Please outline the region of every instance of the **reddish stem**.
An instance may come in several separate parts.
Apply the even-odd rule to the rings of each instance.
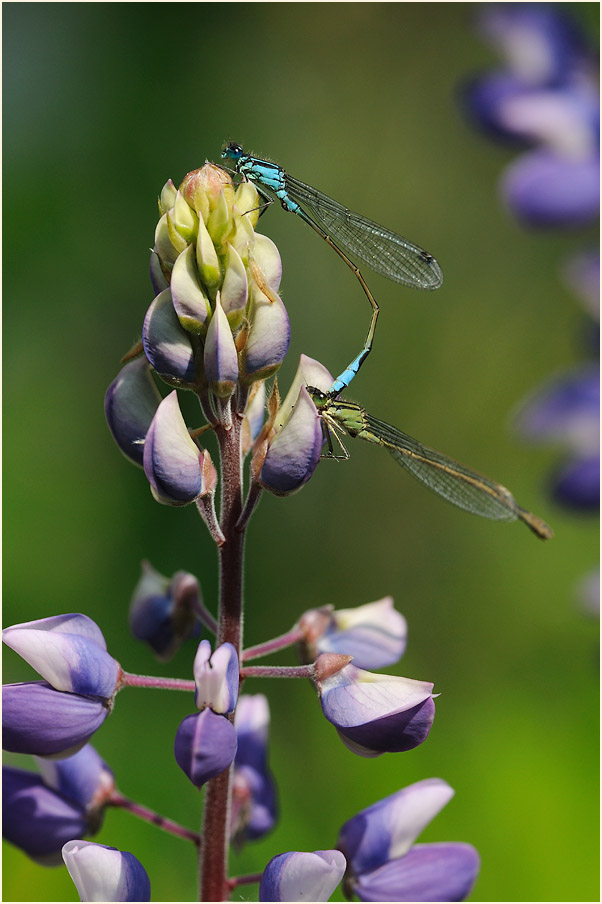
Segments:
[[[127,798],[119,793],[115,791],[111,795],[108,801],[110,805],[122,808],[130,812],[140,818],[157,826],[167,832],[174,835],[192,841],[196,846],[200,845],[201,839],[200,835],[186,828],[171,820],[164,817],[152,810]]]
[[[241,659],[244,543],[245,533],[236,527],[242,511],[242,464],[241,435],[242,417],[234,410],[231,428],[220,425],[215,428],[221,454],[221,500],[220,525],[225,541],[219,548],[220,578],[220,592],[216,646],[226,642],[232,643]],[[207,783],[203,819],[202,841],[199,856],[200,878],[200,901],[227,901],[230,891],[227,877],[231,794],[231,779],[232,767]]]
[[[242,652],[242,662],[247,661],[264,656],[288,647],[305,639],[305,634],[300,628],[293,628],[288,632],[273,639],[246,649]]]
[[[280,666],[253,666],[245,667],[240,670],[240,674],[241,680],[252,677],[271,678],[313,678],[315,673],[315,665],[309,665],[290,667]]]
[[[193,680],[163,677],[159,677],[136,675],[126,672],[122,672],[120,687],[143,687],[195,692],[195,683]]]

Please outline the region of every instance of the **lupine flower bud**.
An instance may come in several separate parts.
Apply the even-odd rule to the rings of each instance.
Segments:
[[[56,755],[68,756],[83,746],[107,716],[118,686],[121,667],[107,652],[102,632],[92,620],[83,615],[72,614],[43,619],[8,628],[3,633],[3,641],[17,652],[48,681],[28,682],[3,686],[3,745],[6,750],[43,756]]]
[[[193,575],[183,571],[177,572],[169,579],[160,574],[147,562],[142,562],[142,575],[134,591],[131,603],[129,616],[130,628],[135,637],[148,643],[160,661],[169,661],[185,639],[200,633],[200,623],[197,606],[201,599],[201,591],[198,581]]]
[[[268,766],[268,742],[269,710],[267,698],[263,694],[241,695],[236,710],[235,725],[238,741],[238,747],[234,763],[233,792],[230,833],[235,847],[241,847],[244,842],[262,837],[272,829],[276,820],[276,789],[274,780]]]
[[[2,632],[4,643],[15,651],[58,691],[109,698],[113,695],[116,690],[120,669],[116,660],[107,653],[105,640],[100,629],[93,620],[82,614],[70,614],[41,619],[9,627]]]
[[[233,328],[240,324],[247,303],[248,291],[248,280],[246,270],[240,255],[232,244],[228,244],[224,279],[221,294],[221,302],[223,310],[228,316],[229,322]]]
[[[212,392],[220,398],[227,398],[231,396],[238,379],[238,359],[236,347],[228,319],[222,308],[218,293],[216,300],[214,313],[208,328],[204,349],[204,366],[206,379]]]
[[[143,346],[147,358],[159,375],[170,385],[187,388],[196,383],[196,367],[194,353],[189,336],[180,323],[173,303],[171,289],[165,289],[152,302],[145,317],[142,335]]]
[[[237,747],[236,731],[227,717],[216,713],[211,708],[206,708],[201,713],[189,715],[180,723],[175,737],[174,752],[177,763],[194,785],[198,788],[228,768],[234,759]]]
[[[161,396],[151,375],[151,370],[146,358],[142,357],[126,364],[108,388],[105,398],[105,412],[108,425],[114,439],[123,454],[136,464],[143,466],[144,439],[161,400]]]
[[[127,902],[132,901],[141,902],[150,901],[150,880],[141,863],[129,852],[120,851],[115,848],[80,840],[72,840],[64,845],[62,852],[64,862],[75,885],[81,901]]]
[[[313,662],[319,653],[330,652],[352,655],[354,666],[364,669],[378,669],[395,664],[403,655],[406,645],[407,625],[403,616],[393,608],[393,597],[386,597],[381,600],[353,608],[333,611],[331,607],[310,610],[301,617],[298,625],[305,633],[306,638],[303,653],[304,662]]]
[[[177,393],[173,390],[160,404],[147,433],[144,448],[144,467],[154,498],[161,503],[175,506],[189,504],[204,492],[203,469],[203,454],[191,438],[181,413],[178,401]]]
[[[75,836],[94,834],[100,829],[107,800],[114,787],[112,772],[92,747],[87,745],[73,756],[62,760],[37,759],[41,775],[3,765],[3,837],[41,864],[49,866],[61,863],[61,847]]]
[[[452,843],[414,845],[414,840],[455,793],[445,782],[439,779],[429,779],[414,784],[386,798],[358,813],[341,828],[337,844],[347,857],[348,867],[346,885],[349,895],[355,894],[363,901],[406,902],[461,901],[469,894],[479,870],[479,858],[475,849],[468,844]]]
[[[82,747],[100,726],[109,713],[108,701],[101,698],[57,691],[45,682],[26,682],[2,686],[2,703],[3,749],[11,752],[33,754],[40,756],[70,756]]]
[[[259,893],[259,900],[266,902],[328,901],[345,873],[346,863],[344,855],[338,850],[312,852],[290,852],[278,855],[270,860],[263,873]]]
[[[196,263],[195,248],[190,244],[179,256],[176,261],[173,270],[170,282],[172,302],[180,324],[189,333],[201,333],[206,327],[207,321],[211,311],[210,303],[200,282]]]
[[[322,428],[316,409],[306,389],[302,387],[299,393],[297,403],[288,421],[276,434],[269,446],[260,474],[260,481],[263,487],[276,495],[283,496],[296,492],[309,480],[319,461],[323,441]]]
[[[180,187],[180,192],[190,206],[204,221],[208,220],[210,214],[218,205],[222,192],[226,194],[229,204],[233,203],[234,195],[234,189],[228,175],[220,167],[209,163],[198,169],[187,174]]]
[[[237,653],[233,645],[229,643],[223,643],[211,654],[211,645],[208,640],[202,640],[199,645],[193,667],[196,688],[195,695],[195,702],[199,709],[209,707],[216,713],[224,714],[233,712],[237,704],[239,685],[239,665]]]
[[[253,278],[249,286],[249,296],[250,300],[249,315],[251,327],[242,358],[243,377],[247,381],[268,378],[278,370],[288,350],[290,342],[290,325],[287,312],[279,296],[270,289],[258,285]]]
[[[435,713],[432,691],[432,683],[368,672],[349,664],[328,678],[320,679],[318,669],[316,682],[324,715],[336,728],[344,744],[353,752],[361,756],[374,757],[386,752],[398,752],[414,748],[425,740],[431,728]]]

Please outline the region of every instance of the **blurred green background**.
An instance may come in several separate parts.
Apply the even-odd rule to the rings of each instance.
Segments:
[[[466,123],[457,105],[458,86],[467,75],[497,62],[473,30],[478,5],[456,3],[4,4],[4,304],[5,468],[4,625],[77,610],[97,620],[112,652],[128,671],[191,677],[192,643],[170,665],[160,665],[127,635],[127,605],[145,556],[165,575],[184,568],[199,576],[210,608],[216,601],[216,553],[194,510],[161,507],[152,500],[145,477],[119,454],[104,423],[103,397],[123,354],[138,337],[151,293],[147,272],[161,186],[218,157],[223,141],[230,138],[428,248],[444,266],[445,284],[436,294],[421,294],[369,276],[382,310],[374,354],[348,395],[370,411],[511,487],[517,499],[553,524],[557,537],[544,545],[519,525],[492,524],[448,506],[401,472],[381,450],[351,441],[348,464],[323,463],[304,491],[286,500],[264,497],[248,531],[245,638],[248,645],[284,631],[310,606],[355,606],[391,594],[409,622],[409,646],[397,673],[434,682],[440,694],[434,728],[426,744],[409,753],[364,760],[342,746],[306,683],[248,681],[246,691],[268,693],[272,710],[271,763],[279,784],[281,819],[273,834],[232,859],[232,873],[258,870],[279,851],[332,848],[341,824],[354,813],[412,781],[439,775],[457,789],[455,798],[424,832],[421,841],[467,840],[480,850],[483,869],[471,899],[485,901],[582,901],[598,899],[598,733],[597,628],[575,601],[575,583],[598,559],[597,521],[567,515],[547,501],[546,478],[559,452],[523,446],[509,428],[509,413],[538,382],[580,360],[585,314],[558,277],[562,260],[592,235],[525,233],[503,209],[498,199],[498,176],[514,154],[485,140]],[[351,274],[309,229],[274,205],[258,227],[277,242],[283,259],[282,294],[293,324],[291,350],[280,377],[285,390],[303,351],[339,372],[357,350],[368,323],[368,306]],[[201,800],[172,759],[173,734],[193,704],[185,695],[132,689],[120,695],[115,711],[93,740],[125,794],[195,829],[200,823]],[[193,849],[121,812],[109,812],[97,841],[134,852],[150,872],[153,900],[193,900],[197,894]],[[77,900],[65,869],[43,869],[4,843],[4,900]],[[571,3],[571,11],[597,41],[598,5]],[[4,657],[5,681],[29,680],[33,672],[9,650]],[[250,885],[235,897],[257,899]],[[9,755],[8,762],[29,767],[27,759]]]

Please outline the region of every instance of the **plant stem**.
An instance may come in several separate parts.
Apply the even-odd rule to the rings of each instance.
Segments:
[[[200,835],[186,828],[171,820],[164,817],[152,810],[125,797],[118,792],[114,792],[109,799],[109,804],[115,807],[119,807],[124,809],[140,818],[157,826],[165,831],[177,836],[191,841],[198,846],[201,840]]]
[[[267,655],[273,652],[281,650],[296,643],[303,641],[306,637],[305,632],[298,628],[293,628],[292,630],[271,640],[255,646],[246,648],[243,652],[242,657],[242,661],[244,662]]]
[[[240,670],[241,681],[252,677],[271,678],[297,678],[312,679],[315,673],[315,667],[313,663],[309,665],[287,667],[289,666],[251,666],[245,667]]]
[[[121,677],[120,684],[121,687],[142,687],[195,692],[195,683],[193,680],[163,677],[146,676],[123,672]]]
[[[242,642],[242,604],[243,586],[244,532],[236,528],[243,506],[242,500],[243,492],[241,440],[242,417],[234,410],[231,425],[228,430],[221,424],[215,428],[221,454],[221,498],[220,525],[225,541],[218,549],[220,577],[217,646],[229,642],[236,648],[240,661]],[[232,766],[206,784],[202,837],[199,858],[200,880],[200,900],[217,902],[229,899],[230,886],[227,880]]]

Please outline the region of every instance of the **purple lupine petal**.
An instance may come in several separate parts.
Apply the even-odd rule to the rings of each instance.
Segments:
[[[251,327],[243,355],[243,369],[247,378],[264,379],[270,376],[278,370],[288,350],[290,342],[290,324],[287,311],[279,296],[272,292],[272,297],[268,298],[252,280],[249,286]]]
[[[174,753],[177,763],[193,784],[198,788],[228,768],[234,759],[237,747],[236,731],[227,717],[215,713],[208,708],[199,713],[188,716],[179,724],[174,743]]]
[[[115,692],[120,669],[119,664],[106,652],[104,640],[97,625],[85,616],[72,614],[47,618],[9,627],[3,631],[3,641],[29,663],[56,690],[100,697],[110,698]],[[102,640],[102,645],[96,641],[99,633]]]
[[[432,696],[433,684],[400,677],[376,674],[347,665],[335,674],[319,683],[319,687],[322,709],[326,718],[336,727],[343,742],[356,754],[369,757],[377,756],[385,752],[398,752],[411,749],[426,740],[436,712]]]
[[[135,589],[130,606],[129,619],[130,629],[135,637],[148,643],[160,661],[169,661],[185,639],[200,634],[200,621],[197,610],[197,605],[201,598],[201,591],[198,581],[193,575],[186,572],[177,572],[171,580],[158,573],[146,560],[142,565],[142,575]]]
[[[290,418],[283,428],[277,433],[268,450],[260,475],[261,484],[272,493],[283,496],[296,492],[310,479],[319,461],[323,440],[321,423],[314,405],[306,389],[302,387],[299,394],[297,403]]]
[[[522,437],[534,441],[556,442],[576,452],[587,452],[599,449],[600,382],[598,365],[588,363],[570,372],[552,378],[539,387],[521,405],[515,417],[515,426]]]
[[[166,278],[161,268],[161,262],[158,254],[155,250],[151,250],[149,272],[151,283],[156,296],[169,287],[169,283]]]
[[[480,863],[478,853],[471,845],[460,843],[436,843],[415,846],[402,858],[388,862],[372,872],[362,874],[352,882],[353,891],[363,901],[394,902],[451,902],[462,901],[468,896],[478,874]]]
[[[270,719],[268,699],[262,694],[242,694],[238,702],[234,722],[238,738],[238,749],[236,759],[237,766],[244,764],[257,769],[264,769],[267,761],[268,730]]]
[[[521,156],[506,169],[502,180],[501,189],[504,199],[518,218],[528,226],[537,227],[574,227],[586,225],[598,218],[599,208],[599,157],[593,154],[585,159],[571,159],[544,149],[537,149]]]
[[[3,749],[11,752],[48,756],[56,755],[70,756],[83,746],[100,726],[108,714],[108,710],[103,700],[57,691],[45,682],[26,682],[2,686]]]
[[[4,838],[43,865],[50,866],[61,863],[61,847],[73,837],[89,833],[89,826],[84,807],[62,796],[44,784],[40,775],[3,765],[2,774],[2,832]]]
[[[235,846],[240,847],[244,841],[259,839],[271,831],[276,823],[278,810],[276,788],[273,776],[269,770],[261,771],[250,766],[236,764],[233,781],[233,804],[231,818],[231,836]]]
[[[161,400],[161,396],[151,375],[151,368],[145,356],[126,364],[108,388],[105,397],[105,413],[107,422],[112,435],[121,452],[134,463],[142,466],[144,439],[157,408]]]
[[[234,762],[233,797],[233,813],[234,817],[231,832],[237,845],[243,841],[260,838],[272,829],[276,821],[277,815],[276,786],[268,764],[268,739],[269,711],[267,699],[263,694],[241,695],[236,709],[235,724],[238,740],[238,748]]]
[[[455,792],[444,780],[435,778],[417,782],[379,801],[375,804],[359,812],[342,826],[336,846],[344,852],[355,875],[377,868],[387,861],[401,857],[409,851],[415,839],[449,801]]]
[[[143,347],[147,358],[160,376],[171,385],[184,386],[194,384],[196,379],[196,369],[194,353],[189,336],[180,323],[174,307],[170,289],[165,289],[152,302],[145,316],[142,334]]]
[[[129,901],[143,902],[150,901],[150,880],[141,863],[130,853],[111,847],[81,840],[71,840],[64,845],[62,851],[63,859],[82,901],[124,902]]]
[[[575,458],[564,465],[553,477],[553,495],[556,501],[563,505],[582,512],[598,513],[600,505],[600,456],[598,452],[592,455]]]
[[[202,471],[203,455],[191,438],[181,413],[175,389],[160,404],[147,434],[144,449],[144,468],[154,496],[160,503],[172,505],[186,505],[198,497],[203,489]]]
[[[225,314],[218,294],[213,315],[208,328],[204,349],[204,361],[205,375],[211,390],[220,397],[227,398],[231,395],[238,379],[238,355],[231,327]]]
[[[74,755],[62,760],[35,758],[45,785],[84,808],[101,803],[115,787],[113,772],[91,744],[87,744]]]
[[[259,891],[259,900],[267,902],[328,901],[345,873],[346,863],[344,856],[337,850],[312,852],[290,852],[278,855],[270,860],[263,873]]]
[[[211,643],[207,640],[202,640],[199,645],[193,667],[196,688],[195,693],[195,703],[200,710],[209,707],[216,713],[232,713],[236,707],[239,687],[239,663],[236,650],[231,643],[223,643],[211,654]]]
[[[327,629],[317,642],[317,652],[332,652],[352,655],[354,666],[364,669],[376,669],[389,666],[399,661],[405,650],[407,635],[406,619],[393,607],[393,597],[386,597],[381,600],[361,606],[332,612]]]
[[[210,304],[199,281],[196,260],[195,249],[193,245],[189,245],[179,256],[174,265],[170,283],[173,306],[181,325],[187,332],[200,333],[205,326],[210,312]]]

